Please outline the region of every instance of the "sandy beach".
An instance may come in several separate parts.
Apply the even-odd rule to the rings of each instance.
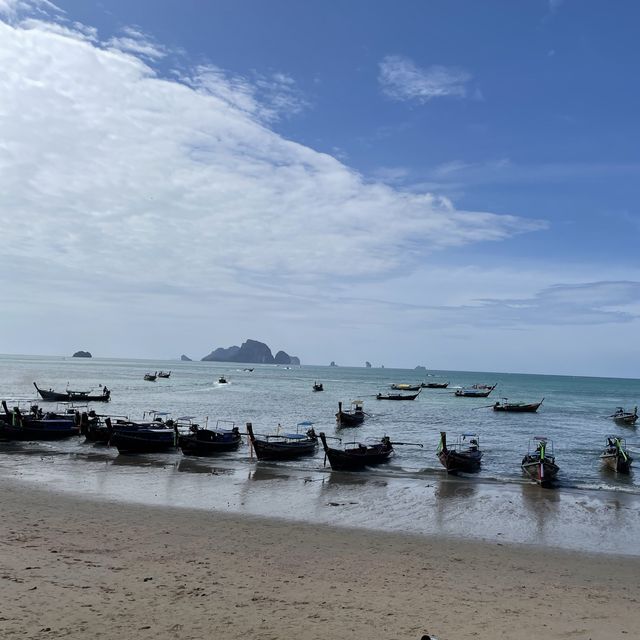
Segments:
[[[362,638],[417,639],[427,631],[442,640],[481,638],[529,639],[533,637],[610,639],[635,637],[640,626],[638,595],[640,584],[640,558],[579,553],[503,544],[344,529],[204,511],[95,501],[9,483],[2,492],[0,592],[0,637],[5,638],[249,638],[262,639]]]

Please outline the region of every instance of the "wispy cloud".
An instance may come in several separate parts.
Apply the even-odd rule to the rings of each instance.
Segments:
[[[434,65],[424,68],[418,67],[411,59],[397,55],[391,55],[384,58],[379,64],[379,83],[384,94],[395,100],[402,101],[416,101],[424,103],[434,98],[447,96],[460,97],[466,96],[471,75],[465,71],[457,68]]]
[[[564,3],[564,0],[548,0],[548,5],[550,13],[556,13]]]
[[[107,46],[121,52],[129,52],[147,59],[154,61],[164,58],[167,54],[167,50],[156,42],[155,39],[138,28],[128,26],[122,29],[122,35],[109,39],[106,43]]]

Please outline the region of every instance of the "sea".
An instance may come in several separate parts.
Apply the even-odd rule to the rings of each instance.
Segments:
[[[286,462],[258,462],[246,442],[237,451],[212,458],[185,457],[179,452],[120,456],[115,448],[85,443],[84,438],[48,443],[0,443],[0,480],[6,489],[16,483],[53,491],[73,492],[94,499],[190,508],[403,533],[554,547],[602,553],[640,555],[640,443],[636,428],[616,425],[610,417],[618,405],[630,411],[640,402],[640,380],[590,377],[406,369],[299,366],[0,355],[0,398],[12,404],[36,401],[34,381],[42,388],[101,391],[103,384],[112,390],[111,402],[92,405],[97,412],[142,419],[154,411],[169,413],[174,418],[192,416],[197,424],[227,428],[233,423],[243,431],[248,421],[259,434],[296,432],[299,423],[313,422],[315,430],[346,442],[377,442],[385,434],[398,444],[390,461],[382,466],[355,473],[331,471],[320,448],[317,455]],[[448,476],[435,456],[442,430],[452,442],[460,434],[477,434],[484,456],[480,473]],[[535,436],[550,438],[560,470],[555,488],[540,488],[524,477],[519,464]],[[627,476],[603,468],[599,457],[609,434],[623,438],[638,467]],[[392,383],[450,382],[447,389],[423,389],[415,401],[399,402],[376,400],[377,393],[389,393]],[[353,400],[362,400],[367,417],[361,427],[336,429],[335,415],[340,401],[348,408]],[[544,402],[537,413],[501,413],[492,411],[493,402],[507,398],[511,402]],[[455,397],[454,389],[475,384],[497,384],[489,398]],[[142,376],[160,370],[171,371],[170,378],[147,382]],[[324,392],[312,392],[314,381],[323,383]],[[44,407],[55,407],[55,403],[39,403]]]

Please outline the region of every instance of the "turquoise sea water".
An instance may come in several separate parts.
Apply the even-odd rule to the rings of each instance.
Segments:
[[[149,456],[119,456],[116,450],[85,444],[82,438],[56,443],[0,443],[0,475],[114,497],[166,504],[176,502],[209,508],[232,507],[252,513],[404,529],[479,536],[505,535],[510,540],[530,542],[541,537],[540,518],[549,514],[555,524],[547,538],[553,543],[578,548],[599,548],[603,543],[598,532],[605,527],[611,508],[638,534],[640,527],[636,498],[640,493],[640,446],[635,428],[617,426],[608,417],[618,405],[630,409],[640,402],[640,380],[467,372],[301,366],[292,367],[195,362],[0,356],[0,397],[10,400],[35,398],[34,380],[43,388],[97,389],[104,383],[112,390],[112,403],[94,406],[98,410],[139,419],[150,410],[168,411],[175,417],[190,415],[214,425],[217,420],[231,420],[240,426],[250,421],[258,433],[273,433],[279,424],[287,431],[303,420],[313,421],[317,430],[349,440],[377,440],[386,433],[395,441],[423,443],[423,448],[399,446],[389,464],[358,474],[339,474],[323,468],[323,454],[290,462],[256,463],[245,444],[237,451],[214,460],[186,459],[179,452]],[[449,479],[436,458],[440,430],[447,431],[450,439],[463,432],[478,432],[485,457],[479,474]],[[520,462],[532,435],[551,437],[560,471],[556,490],[540,490],[521,475]],[[630,452],[636,451],[637,470],[626,477],[601,468],[599,455],[610,432],[626,438]],[[413,402],[377,401],[375,394],[389,392],[391,383],[449,380],[449,389],[424,389]],[[368,417],[362,427],[337,431],[334,418],[339,400],[346,404],[355,398],[363,400]],[[537,414],[496,413],[487,406],[504,397],[514,401],[545,401]],[[478,383],[499,385],[488,399],[457,398],[452,388]],[[170,378],[145,383],[143,374],[161,369],[173,371]],[[527,527],[507,526],[508,520],[522,518],[533,509],[535,516]],[[584,515],[582,541],[576,543],[574,524]],[[367,506],[382,499],[388,505],[384,514]],[[624,535],[607,539],[608,550],[626,541]],[[592,500],[602,501],[597,521],[592,518]],[[324,383],[324,393],[311,392],[314,380]],[[247,493],[247,482],[253,482],[253,501]],[[225,386],[216,382],[222,373],[229,380]],[[342,505],[327,514],[326,505]],[[440,518],[433,521],[430,504]],[[312,510],[307,498],[316,496]],[[447,505],[446,518],[442,512],[443,499]]]

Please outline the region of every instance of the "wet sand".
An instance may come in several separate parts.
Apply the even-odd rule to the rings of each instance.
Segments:
[[[594,555],[526,546],[346,529],[209,511],[97,501],[8,482],[1,493],[2,517],[0,524],[0,638],[28,638],[281,639],[419,639],[427,630],[441,640],[558,638],[631,639],[640,627],[640,558],[602,554]]]

